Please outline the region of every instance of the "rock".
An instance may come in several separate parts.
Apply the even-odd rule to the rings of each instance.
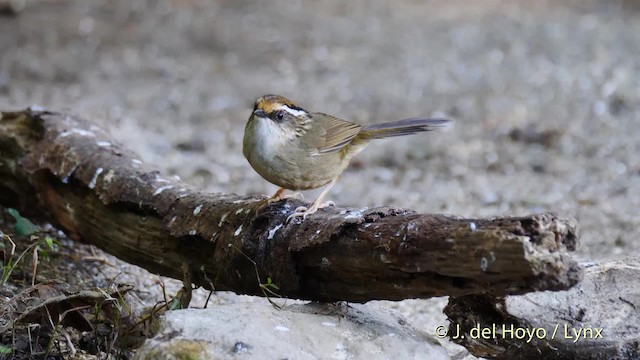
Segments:
[[[452,324],[453,331],[464,329],[459,338],[454,335],[453,341],[466,347],[473,355],[494,359],[590,359],[594,360],[615,359],[640,359],[640,348],[638,340],[638,332],[640,321],[640,258],[629,257],[625,259],[583,263],[585,270],[584,279],[570,290],[558,292],[538,292],[517,296],[509,296],[503,301],[486,296],[474,295],[450,299],[445,311]],[[470,326],[478,330],[469,331]]]
[[[518,296],[506,297],[507,312],[516,317],[527,320],[534,329],[545,328],[548,334],[556,333],[555,340],[552,335],[548,336],[554,354],[566,354],[567,358],[611,359],[638,359],[640,355],[640,347],[638,341],[638,333],[640,322],[640,289],[640,258],[630,258],[606,261],[598,263],[585,263],[585,279],[574,288],[560,292],[539,292]],[[513,353],[504,358],[513,359]],[[532,349],[531,353],[539,351]]]
[[[297,304],[287,306],[280,311],[266,301],[261,302],[228,304],[206,309],[192,309],[178,310],[167,313],[161,321],[160,330],[154,338],[147,340],[135,355],[135,359],[299,359],[449,359],[448,355],[436,340],[409,325],[395,312],[372,305],[349,304]]]

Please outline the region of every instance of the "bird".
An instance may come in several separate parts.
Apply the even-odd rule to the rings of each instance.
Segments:
[[[364,126],[323,113],[307,111],[281,95],[268,94],[258,98],[246,124],[243,139],[243,154],[254,170],[266,180],[280,188],[268,200],[268,204],[292,197],[298,197],[300,194],[286,194],[287,190],[297,191],[314,189],[327,186],[309,207],[301,206],[288,216],[287,222],[298,217],[305,218],[320,209],[334,204],[333,202],[321,203],[354,156],[362,151],[373,140],[401,136],[430,131],[446,126],[452,120],[435,118],[412,118]]]

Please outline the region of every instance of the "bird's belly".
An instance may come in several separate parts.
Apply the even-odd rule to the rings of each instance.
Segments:
[[[343,171],[347,164],[343,165],[339,154],[335,153],[318,156],[312,156],[305,154],[271,154],[263,152],[262,154],[254,153],[248,157],[249,162],[256,171],[264,178],[275,185],[292,190],[305,190],[318,188],[326,184],[338,176]]]

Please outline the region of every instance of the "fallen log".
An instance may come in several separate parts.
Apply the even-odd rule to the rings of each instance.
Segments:
[[[34,109],[2,113],[0,120],[0,204],[53,223],[73,238],[92,244],[124,260],[165,276],[183,279],[185,269],[194,285],[245,294],[264,295],[266,287],[285,297],[326,301],[398,300],[448,295],[491,294],[498,296],[541,290],[562,290],[574,286],[582,276],[581,268],[571,255],[578,243],[577,225],[574,220],[549,213],[497,219],[466,219],[449,215],[418,214],[413,211],[386,207],[370,209],[327,208],[307,218],[285,223],[286,218],[301,202],[294,200],[266,205],[265,198],[201,192],[176,179],[164,177],[121,146],[108,134],[86,120],[65,114]]]

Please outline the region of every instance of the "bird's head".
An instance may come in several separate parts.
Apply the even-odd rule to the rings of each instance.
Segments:
[[[274,127],[274,131],[278,129],[286,134],[297,133],[304,130],[311,117],[307,111],[282,96],[269,94],[262,96],[256,100],[250,121],[257,121],[266,122],[265,126]]]

